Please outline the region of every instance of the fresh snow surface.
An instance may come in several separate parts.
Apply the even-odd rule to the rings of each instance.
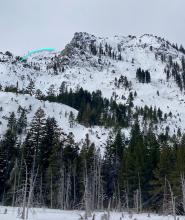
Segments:
[[[137,92],[137,96],[134,100],[134,106],[140,107],[145,105],[160,108],[165,113],[172,112],[173,117],[167,119],[167,122],[158,125],[157,133],[165,132],[166,126],[169,126],[171,135],[177,132],[178,128],[185,133],[185,93],[181,92],[172,78],[167,82],[164,70],[168,62],[161,62],[161,54],[165,55],[167,60],[169,55],[181,66],[182,53],[173,48],[171,44],[163,39],[150,35],[145,35],[138,37],[130,36],[126,37],[120,36],[116,36],[108,38],[99,38],[87,33],[76,33],[70,44],[67,45],[68,51],[73,51],[66,54],[66,50],[49,53],[43,52],[35,54],[28,58],[28,65],[34,64],[39,70],[32,67],[25,66],[22,62],[16,61],[14,56],[10,56],[0,53],[0,83],[3,88],[13,85],[14,86],[18,85],[18,89],[25,89],[32,79],[35,84],[35,90],[39,89],[46,95],[49,87],[53,84],[57,93],[62,82],[65,82],[68,88],[74,89],[81,87],[91,92],[101,90],[103,97],[110,98],[114,92],[116,96],[117,103],[125,103],[130,92]],[[7,94],[0,92],[0,104],[4,109],[0,113],[2,124],[0,127],[1,134],[5,131],[7,122],[3,116],[7,117],[12,110],[16,111],[19,104],[24,105],[28,108],[29,104],[33,104],[33,111],[29,113],[29,121],[39,106],[44,107],[45,113],[49,116],[54,116],[57,120],[59,125],[66,133],[73,132],[76,141],[80,142],[84,138],[86,133],[90,133],[90,140],[95,143],[97,147],[101,147],[105,144],[109,131],[104,128],[96,127],[88,129],[81,125],[77,124],[74,128],[70,128],[65,112],[69,113],[72,110],[77,116],[77,111],[66,106],[62,105],[39,101],[34,98],[27,95],[19,95]],[[106,56],[102,56],[99,63],[99,56],[93,56],[89,49],[89,45],[92,40],[97,47],[101,44],[104,49],[106,44],[110,45],[114,52],[118,54],[118,45],[121,49],[122,61],[113,60]],[[151,84],[146,84],[138,83],[136,79],[136,70],[139,68],[150,71],[151,77]],[[60,61],[67,60],[64,73],[60,70],[57,75],[50,69],[46,67],[52,65],[56,57]],[[118,80],[121,75],[126,76],[132,84],[130,91],[123,88],[117,88],[115,85],[115,76]],[[74,46],[76,41],[80,44],[83,49]],[[129,133],[129,128],[125,132],[126,137]],[[155,54],[158,54],[158,59],[155,58]],[[126,99],[121,99],[123,95]],[[159,90],[159,96],[156,94]]]
[[[80,220],[80,216],[84,216],[84,211],[65,211],[49,209],[36,208],[34,209],[30,209],[29,216],[29,220]],[[128,213],[112,212],[110,214],[110,220],[132,220],[130,219],[137,220],[174,220],[174,217],[170,216],[162,216],[154,214],[150,214],[149,218],[148,213],[138,214],[133,214],[132,217]],[[18,216],[18,208],[6,207],[0,207],[0,219],[3,220],[15,220],[19,219]],[[94,220],[101,220],[102,218],[101,219],[102,215],[106,212],[96,212],[91,215],[95,214],[95,216]],[[184,216],[178,216],[178,220],[184,220],[185,218]],[[7,214],[3,214],[5,210],[6,208],[7,210]],[[92,220],[92,217],[89,217],[88,220]]]
[[[27,114],[28,124],[29,125],[35,113],[40,106],[44,111],[47,117],[53,117],[57,120],[58,126],[62,129],[65,134],[69,134],[70,131],[74,134],[74,138],[76,142],[80,143],[84,140],[87,133],[89,134],[90,140],[96,144],[96,146],[103,150],[109,131],[110,130],[96,126],[92,128],[87,128],[84,126],[77,123],[71,128],[69,122],[69,115],[72,110],[76,118],[78,111],[66,105],[55,103],[51,103],[47,101],[41,101],[36,99],[32,96],[28,95],[17,95],[13,93],[7,92],[0,92],[0,107],[2,107],[2,111],[0,111],[0,135],[4,134],[6,130],[8,117],[9,117],[11,112],[14,112],[18,117],[19,115],[17,111],[19,106],[19,105],[23,108],[27,110]],[[31,110],[28,108],[31,104]]]

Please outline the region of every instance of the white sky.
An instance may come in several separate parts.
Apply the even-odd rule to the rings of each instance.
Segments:
[[[45,47],[50,47],[58,49],[63,49],[66,43],[70,41],[73,36],[74,32],[85,31],[98,36],[129,35],[141,35],[145,33],[154,34],[165,38],[175,43],[183,44],[185,48],[185,0],[0,0],[0,51],[4,51],[8,50],[21,55],[29,50]]]

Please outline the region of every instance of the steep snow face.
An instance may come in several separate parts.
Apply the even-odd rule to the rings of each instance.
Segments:
[[[48,52],[44,51],[39,53],[34,54],[28,58],[27,62],[20,62],[20,59],[10,56],[4,54],[0,54],[0,66],[1,82],[2,86],[11,85],[15,85],[18,80],[19,84],[19,88],[21,89],[26,87],[30,79],[34,80],[36,84],[36,89],[40,88],[44,93],[51,84],[55,84],[57,90],[62,81],[66,81],[72,87],[83,86],[87,87],[91,86],[93,90],[101,89],[101,85],[105,83],[105,87],[102,91],[109,89],[107,87],[115,78],[121,75],[127,75],[131,80],[135,80],[135,72],[137,68],[147,69],[151,72],[153,80],[158,79],[166,79],[166,74],[164,74],[164,70],[166,63],[162,63],[159,56],[157,61],[155,58],[155,53],[159,55],[163,54],[170,55],[180,63],[180,61],[182,54],[172,47],[170,43],[159,38],[149,35],[144,35],[137,38],[133,36],[126,37],[98,38],[92,35],[85,33],[76,33],[71,41],[62,52]],[[96,55],[89,49],[96,45],[97,50],[104,50],[105,54],[101,56]],[[122,60],[120,62],[109,57],[107,51],[110,47],[113,55],[114,52],[116,58],[121,55]],[[56,67],[57,71],[53,71]],[[98,85],[96,85],[98,77]],[[62,71],[62,66],[65,71]],[[152,52],[150,49],[152,46]]]
[[[13,55],[0,53],[0,82],[3,88],[12,85],[16,86],[20,89],[26,89],[31,79],[35,84],[35,90],[40,89],[45,95],[50,86],[54,84],[57,93],[62,82],[65,82],[68,87],[74,89],[81,87],[90,91],[101,90],[104,97],[111,98],[112,94],[118,103],[125,103],[130,92],[137,92],[137,96],[134,100],[134,106],[152,106],[158,108],[159,106],[164,113],[172,112],[173,117],[164,124],[159,125],[159,130],[164,131],[166,125],[169,125],[171,134],[177,131],[178,126],[183,132],[185,129],[185,111],[184,113],[185,101],[184,92],[181,92],[172,78],[167,81],[166,76],[165,69],[168,64],[168,60],[169,54],[173,59],[173,61],[177,62],[181,69],[181,60],[184,55],[176,49],[173,45],[161,38],[151,35],[144,35],[139,37],[131,36],[126,37],[116,36],[109,38],[102,38],[86,33],[75,33],[74,37],[64,50],[50,53],[46,52],[35,54],[28,58],[27,62],[19,62],[19,59]],[[151,78],[151,83],[147,84],[139,83],[136,79],[136,71],[139,67],[150,72]],[[123,87],[117,87],[115,81],[122,76],[126,76],[131,83],[131,86],[128,90]],[[81,138],[87,130],[83,131],[79,125],[77,137]],[[52,104],[48,104],[48,112],[53,112]],[[31,96],[30,102],[41,103]],[[19,96],[19,102],[24,102],[25,96]],[[162,61],[160,56],[165,56],[165,59]],[[100,56],[98,51],[102,51]],[[66,128],[70,127],[66,123]],[[61,121],[59,116],[57,120]],[[0,100],[3,100],[1,96]]]
[[[19,110],[19,106],[26,110],[28,123],[28,130],[32,119],[33,119],[35,113],[40,106],[44,111],[47,117],[53,117],[57,120],[58,126],[62,129],[63,133],[67,135],[71,132],[74,134],[74,138],[76,142],[78,142],[80,146],[85,138],[86,134],[89,134],[90,140],[96,144],[96,146],[103,150],[109,131],[103,128],[99,127],[95,127],[90,129],[83,126],[75,122],[73,126],[70,126],[69,117],[70,112],[73,112],[74,116],[76,117],[78,113],[76,110],[68,106],[62,104],[52,103],[42,101],[38,100],[33,97],[29,95],[16,95],[12,93],[6,92],[0,92],[0,135],[3,135],[6,130],[8,118],[13,111],[16,114],[17,118],[20,116]],[[21,137],[19,137],[24,139],[24,135]]]

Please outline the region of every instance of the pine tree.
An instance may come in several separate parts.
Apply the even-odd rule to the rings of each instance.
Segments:
[[[151,190],[153,196],[157,197],[158,198],[156,202],[156,208],[157,206],[159,210],[160,207],[162,207],[163,198],[163,194],[165,190],[165,179],[168,179],[171,183],[172,177],[172,173],[175,167],[175,155],[172,149],[168,146],[163,146],[163,148],[161,150],[159,162],[158,161],[157,167],[154,171],[154,180],[151,182],[153,186],[153,190]]]
[[[17,130],[18,134],[21,134],[24,130],[25,132],[25,130],[27,126],[27,118],[26,111],[27,110],[23,109],[19,118],[17,122]]]
[[[126,180],[128,181],[130,193],[132,193],[136,190],[139,190],[140,186],[142,190],[145,186],[147,178],[146,176],[147,172],[147,149],[145,145],[144,144],[144,140],[140,130],[140,126],[139,126],[138,122],[136,122],[131,131],[131,137],[125,158],[125,172],[124,170]],[[132,206],[134,201],[130,200],[132,201]],[[129,195],[132,196],[132,194],[131,194]]]
[[[64,167],[66,175],[66,184],[70,185],[71,189],[69,193],[69,190],[67,193],[68,201],[66,201],[66,208],[71,208],[71,205],[75,206],[79,198],[77,198],[79,194],[78,195],[77,190],[80,186],[79,184],[80,167],[78,167],[79,153],[78,154],[79,149],[77,145],[74,140],[74,135],[71,133],[68,134],[66,141],[65,146],[63,150],[63,157]]]
[[[10,176],[11,171],[14,165],[14,163],[17,153],[16,147],[16,143],[17,137],[15,132],[11,129],[13,127],[11,126],[10,126],[4,136],[1,142],[0,147],[0,198],[2,194],[2,193],[7,191],[6,190],[10,187],[8,184],[8,183]]]
[[[55,146],[55,145],[59,145],[60,141],[61,130],[59,129],[56,121],[55,118],[47,118],[46,123],[44,129],[44,133],[41,144],[39,155],[39,159],[41,166],[41,172],[44,172],[44,169],[47,169],[49,165],[49,158],[51,154],[52,150]]]
[[[147,158],[146,165],[146,173],[145,177],[147,180],[145,183],[144,190],[145,188],[145,196],[146,200],[151,196],[150,193],[153,189],[152,181],[154,180],[154,171],[156,168],[159,162],[160,158],[160,146],[158,142],[155,134],[153,133],[152,128],[149,128],[149,130],[144,139],[145,146],[147,146],[147,155],[146,160]]]
[[[60,166],[62,162],[62,146],[60,141],[61,135],[61,131],[58,127],[56,120],[53,118],[47,118],[46,122],[45,131],[45,135],[42,141],[39,154],[40,174],[42,182],[43,187],[40,189],[40,193],[45,200],[48,205],[53,204],[51,205],[56,205],[56,198],[54,201],[54,197],[57,198],[57,190],[59,179]],[[48,195],[44,195],[45,190],[47,193],[48,191]],[[52,182],[52,193],[51,190],[51,180]],[[52,199],[51,196],[51,192],[52,194]]]
[[[33,95],[35,91],[35,85],[33,80],[30,80],[30,81],[27,87],[26,86],[26,91],[31,95]]]
[[[40,100],[44,98],[44,95],[40,89],[37,89],[35,93],[35,97]]]
[[[17,129],[17,121],[15,115],[15,114],[13,111],[10,115],[10,117],[8,119],[8,125],[7,123],[8,130],[9,128],[11,132],[15,133]]]
[[[70,128],[73,128],[75,123],[75,117],[73,112],[71,111],[70,110],[69,119]]]
[[[146,83],[150,83],[151,81],[151,77],[149,71],[146,71],[145,74],[145,81]]]
[[[49,87],[49,88],[47,92],[48,96],[51,98],[53,98],[54,97],[56,92],[53,84]]]
[[[107,194],[108,198],[108,200],[116,196],[117,201],[116,204],[120,198],[120,194],[118,193],[120,189],[119,185],[120,183],[121,182],[117,180],[122,178],[120,176],[118,177],[121,164],[124,154],[125,144],[123,135],[122,135],[120,130],[118,130],[114,140],[112,138],[112,134],[107,141],[106,149],[104,158],[103,167],[103,173],[105,185],[105,193]]]
[[[25,150],[26,157],[28,158],[30,165],[34,170],[38,168],[39,166],[39,156],[41,152],[41,148],[42,142],[46,134],[45,125],[46,127],[46,122],[45,115],[44,111],[40,108],[36,111],[35,115],[32,120],[31,124],[30,129],[27,135],[24,146]]]
[[[59,94],[61,95],[65,93],[66,91],[66,83],[64,82],[62,82],[60,87],[59,90]]]

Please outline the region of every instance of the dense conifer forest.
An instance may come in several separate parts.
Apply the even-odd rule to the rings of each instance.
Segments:
[[[7,130],[0,143],[0,199],[4,205],[10,205],[14,206],[21,205],[24,200],[33,206],[44,206],[52,208],[69,209],[81,209],[88,208],[92,210],[98,210],[106,208],[109,206],[118,210],[125,209],[134,209],[138,212],[149,209],[153,211],[172,213],[170,200],[172,191],[175,198],[176,196],[176,206],[179,212],[183,212],[184,191],[184,175],[185,137],[178,129],[178,133],[172,137],[168,136],[169,128],[166,128],[166,132],[157,135],[155,132],[155,126],[172,115],[163,114],[162,110],[146,106],[143,108],[134,108],[133,104],[134,94],[130,93],[129,98],[126,105],[118,104],[114,101],[113,96],[110,100],[103,98],[100,91],[89,93],[81,88],[74,92],[71,89],[69,92],[63,83],[60,89],[60,94],[56,96],[50,89],[47,96],[38,96],[39,99],[55,102],[64,103],[75,108],[79,111],[77,118],[71,113],[69,116],[70,125],[74,126],[77,121],[87,126],[103,125],[109,127],[115,127],[110,133],[105,146],[103,149],[91,142],[87,133],[84,143],[80,145],[74,141],[73,133],[66,134],[58,127],[57,122],[54,118],[46,118],[44,110],[39,107],[29,127],[27,125],[27,113],[25,109],[20,106],[17,113],[18,118],[13,111],[8,119]],[[127,128],[131,127],[129,139],[124,136],[121,128]],[[141,127],[140,121],[146,125],[144,131]],[[24,140],[21,144],[22,137]]]

